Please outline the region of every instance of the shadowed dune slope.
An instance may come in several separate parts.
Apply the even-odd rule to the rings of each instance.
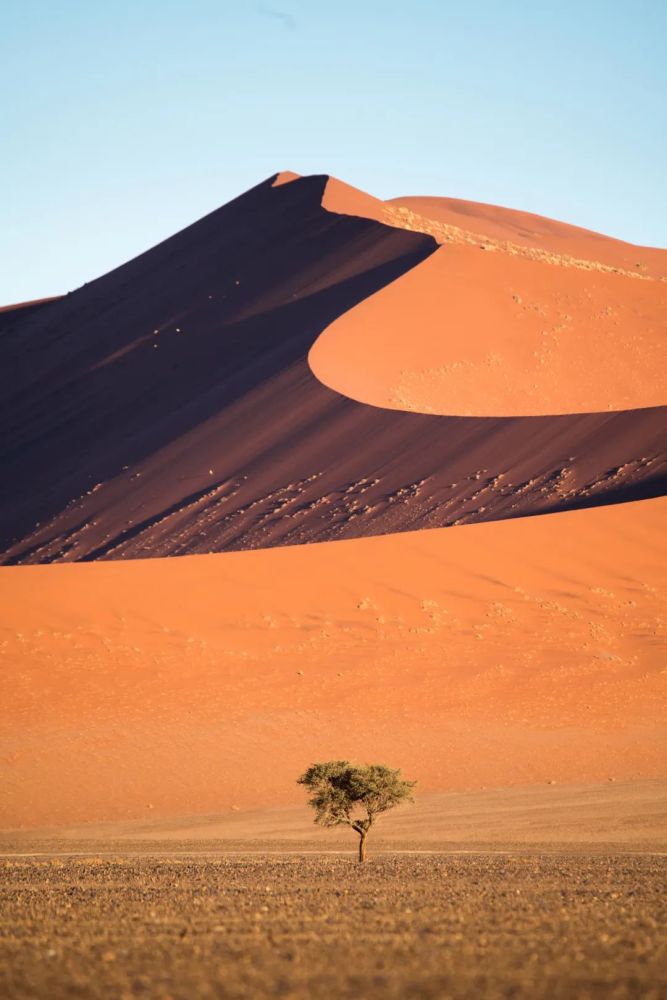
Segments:
[[[308,352],[323,330],[358,304],[396,289],[442,253],[432,235],[408,231],[380,202],[323,177],[296,178],[288,173],[266,182],[147,253],[60,300],[14,318],[1,335],[3,352],[0,456],[7,485],[0,503],[0,554],[5,563],[137,558],[289,545],[483,521],[654,496],[665,491],[664,407],[519,418],[446,416],[383,409],[359,403],[322,384],[308,366]]]
[[[336,543],[165,560],[0,568],[0,723],[3,769],[0,827],[32,827],[102,820],[218,813],[303,801],[294,779],[314,759],[342,758],[394,762],[419,781],[420,793],[515,784],[591,782],[665,778],[666,749],[667,499],[659,499],[513,521]]]
[[[13,327],[17,322],[25,319],[28,315],[32,315],[50,303],[58,301],[61,297],[57,296],[48,298],[13,304],[0,307],[0,334],[7,328]]]

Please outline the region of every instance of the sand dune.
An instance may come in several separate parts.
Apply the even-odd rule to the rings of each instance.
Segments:
[[[569,224],[518,210],[457,199],[438,197],[400,197],[386,203],[390,217],[396,213],[428,220],[443,242],[456,239],[462,232],[481,237],[487,242],[496,242],[580,260],[585,260],[654,279],[667,278],[667,252],[663,249],[638,246]]]
[[[6,328],[13,327],[20,320],[24,320],[29,314],[33,314],[46,305],[59,300],[61,296],[47,298],[12,304],[4,306],[0,306],[0,333]]]
[[[396,761],[428,792],[553,781],[570,783],[664,777],[667,757],[665,652],[667,539],[664,530],[667,499],[513,521],[339,543],[168,560],[6,568],[0,571],[3,659],[0,723],[5,736],[5,785],[0,826],[39,826],[95,820],[211,813],[301,801],[294,778],[310,760],[329,756]]]
[[[341,369],[366,373],[377,363],[382,392],[389,391],[384,354],[397,360],[404,347],[367,346],[368,321],[364,320],[364,364],[350,354],[334,320],[354,323],[355,305],[386,323],[386,302],[423,317],[426,341],[431,335],[441,262],[448,266],[450,247],[439,248],[432,236],[376,221],[388,206],[327,177],[298,178],[286,173],[268,181],[140,257],[70,295],[14,320],[3,335],[2,459],[8,485],[0,509],[0,550],[4,562],[18,563],[137,558],[297,544],[475,522],[653,496],[664,493],[666,470],[663,406],[639,406],[634,385],[606,394],[604,411],[509,419],[490,386],[506,375],[495,371],[475,389],[479,398],[488,393],[499,414],[487,418],[399,412],[359,403],[341,394]],[[557,287],[564,274],[585,274],[511,257]],[[641,362],[654,373],[649,403],[663,397],[658,353]],[[595,272],[595,279],[620,281],[633,290],[667,285]],[[326,363],[311,349],[327,326],[329,349]],[[419,396],[407,384],[395,405],[413,408]],[[471,408],[466,368],[458,399],[463,413]],[[495,289],[507,277],[501,273],[488,281]],[[619,398],[638,408],[616,410]],[[582,402],[587,379],[579,379]],[[519,377],[517,364],[505,374]]]
[[[541,415],[608,411],[663,405],[667,399],[667,340],[663,334],[667,305],[667,251],[636,247],[573,227],[517,212],[445,199],[405,199],[399,204],[369,206],[368,213],[389,224],[430,234],[442,245],[437,252],[398,281],[375,294],[328,327],[310,350],[310,361],[316,375],[330,387],[368,404],[422,412],[487,416]],[[345,210],[344,197],[336,187],[328,202],[333,210]]]
[[[667,341],[664,335],[664,318],[667,313],[667,282],[641,282],[613,274],[560,269],[555,274],[551,265],[497,253],[484,253],[468,245],[446,246],[397,282],[360,304],[325,330],[309,354],[314,373],[328,386],[366,403],[421,412],[487,416],[537,415],[610,411],[662,405],[667,397]],[[419,303],[419,323],[414,320],[414,304]]]
[[[0,716],[4,789],[0,826],[27,828],[226,814],[299,802],[295,777],[310,760],[330,756],[398,762],[424,793],[534,784],[640,782],[664,778],[667,755],[665,649],[666,483],[662,251],[647,251],[522,213],[444,200],[386,204],[333,179],[283,173],[152,250],[72,294],[0,313],[3,345],[0,552],[5,563],[71,563],[0,567]],[[614,827],[597,791],[585,823]],[[533,352],[537,337],[547,340],[537,376]],[[443,817],[409,834],[443,833]]]

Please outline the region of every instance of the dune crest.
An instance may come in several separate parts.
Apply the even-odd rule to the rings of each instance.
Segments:
[[[571,224],[520,210],[444,197],[416,197],[393,198],[384,204],[394,219],[396,211],[402,209],[401,215],[414,215],[425,220],[436,229],[443,227],[444,231],[462,232],[469,237],[474,234],[485,242],[511,246],[518,250],[533,249],[561,257],[596,262],[622,273],[637,274],[659,280],[667,279],[667,252],[663,249],[636,245]]]
[[[388,205],[383,210],[381,220],[398,227],[431,235],[441,244],[449,243],[474,246],[485,251],[502,253],[511,256],[519,256],[542,263],[568,268],[614,274],[645,281],[667,281],[665,275],[653,276],[644,272],[640,263],[634,265],[637,269],[633,270],[563,253],[559,253],[535,246],[498,239],[476,232],[472,232],[459,227],[420,215],[404,205]]]
[[[420,324],[427,322],[410,290],[453,252],[478,253],[469,246],[439,247],[431,236],[383,224],[371,216],[386,209],[381,202],[328,177],[289,177],[289,184],[269,180],[129,263],[38,311],[15,317],[3,334],[2,459],[9,488],[0,503],[0,560],[15,563],[141,558],[299,544],[493,520],[660,495],[667,479],[663,407],[507,419],[501,415],[484,419],[401,412],[354,401],[322,373],[322,345],[334,342],[337,364],[371,379],[377,358],[392,356],[390,327],[380,326],[389,338],[365,366],[347,364],[337,328],[383,303],[403,296]],[[632,281],[628,287],[666,287],[657,283]],[[585,273],[548,267],[549,275]],[[525,268],[544,265],[516,258]],[[604,273],[599,280],[626,281]]]

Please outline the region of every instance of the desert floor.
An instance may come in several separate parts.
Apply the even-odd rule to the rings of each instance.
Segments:
[[[667,899],[663,891],[667,865],[664,854],[542,853],[519,850],[490,853],[398,855],[377,854],[363,868],[346,855],[239,856],[117,855],[5,857],[0,892],[5,919],[0,950],[0,990],[5,997],[174,998],[208,997],[519,998],[661,998],[667,989]]]

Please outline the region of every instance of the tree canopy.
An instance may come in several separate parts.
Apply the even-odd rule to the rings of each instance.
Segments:
[[[298,783],[305,786],[310,794],[308,802],[315,812],[315,823],[325,827],[348,825],[360,836],[359,861],[365,861],[365,843],[366,837],[377,816],[412,798],[412,790],[417,782],[401,778],[399,769],[393,769],[381,764],[353,765],[348,761],[340,760],[315,763],[298,779]]]

